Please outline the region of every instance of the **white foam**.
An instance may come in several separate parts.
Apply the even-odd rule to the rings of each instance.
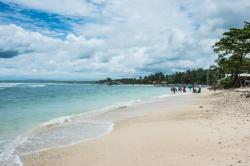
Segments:
[[[85,112],[70,116],[72,117],[70,118],[79,117],[86,117],[98,114],[100,114],[110,111],[124,107],[133,106],[131,105],[137,104],[143,102],[145,102],[140,99],[136,99],[138,100],[133,100],[125,102],[121,102],[114,104],[101,108]]]
[[[171,93],[173,94],[164,94],[157,97],[159,98],[163,98],[175,96],[179,96],[190,95],[194,93],[188,92],[184,92],[186,93],[180,92],[176,92],[175,94]]]
[[[15,87],[21,84],[22,83],[0,83],[0,88],[6,88]]]
[[[86,120],[79,122],[73,122],[66,126],[61,126],[57,128],[48,128],[43,125],[37,128],[31,130],[24,134],[17,137],[13,140],[5,140],[0,142],[0,166],[21,166],[23,165],[20,159],[20,155],[28,154],[45,150],[62,147],[73,145],[81,142],[90,140],[95,139],[104,135],[108,134],[112,131],[114,123],[107,121],[97,121]],[[68,117],[61,117],[48,122],[48,124],[58,124],[64,123],[64,119],[68,119]]]
[[[77,122],[72,123],[68,126],[51,129],[51,128],[46,130],[42,129],[42,130],[38,129],[29,133],[27,133],[27,141],[19,147],[25,151],[22,151],[22,155],[38,152],[50,149],[63,147],[73,145],[81,142],[90,140],[95,139],[104,135],[108,134],[112,131],[114,123],[107,121],[95,121],[85,120],[79,123]]]
[[[30,87],[34,87],[32,88],[41,87],[45,87],[47,85],[43,84],[31,84],[27,86]]]
[[[21,166],[23,165],[20,159],[18,153],[17,155],[16,149],[17,147],[25,142],[27,138],[24,136],[19,136],[12,140],[6,140],[1,142],[0,147],[1,145],[0,156],[0,165],[3,166]]]
[[[172,96],[173,95],[166,94],[158,96],[158,98],[164,98]]]
[[[21,87],[30,87],[34,88],[39,87],[45,87],[46,85],[47,84],[32,83],[0,83],[0,88],[6,88]]]
[[[48,127],[51,126],[58,125],[71,122],[71,117],[69,116],[64,116],[60,117],[53,119],[41,124],[40,126],[44,126]]]

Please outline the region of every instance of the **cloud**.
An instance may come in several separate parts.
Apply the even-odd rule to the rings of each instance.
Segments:
[[[45,24],[48,28],[42,27],[35,29],[29,28],[18,23],[9,24],[11,20],[6,23],[2,22],[0,26],[0,50],[16,51],[21,54],[8,58],[0,58],[0,75],[19,76],[27,77],[73,79],[95,79],[112,76],[113,77],[130,77],[142,75],[160,71],[167,73],[186,70],[192,68],[205,67],[209,67],[213,62],[216,57],[213,53],[211,47],[221,36],[223,32],[232,27],[241,27],[244,21],[250,20],[250,2],[246,0],[232,1],[234,0],[206,0],[202,1],[196,0],[183,1],[179,0],[157,0],[153,1],[135,0],[95,0],[69,1],[65,0],[60,4],[56,1],[44,1],[15,0],[11,1],[3,1],[23,6],[30,10],[35,10],[45,12],[45,17],[56,13],[55,17],[66,18],[73,18],[77,20],[68,20],[67,24],[61,24],[69,28],[61,38],[60,33],[57,28],[50,24]],[[40,25],[37,15],[30,17],[34,24]],[[83,18],[87,20],[94,18],[95,21],[75,21]],[[61,25],[59,21],[57,25]]]
[[[72,34],[68,35],[65,40],[52,38],[41,34],[37,32],[27,31],[22,28],[12,24],[13,25],[8,25],[0,26],[0,49],[15,50],[18,52],[23,53],[18,56],[6,59],[0,59],[0,67],[1,65],[0,75],[4,75],[7,73],[11,75],[19,74],[23,75],[32,76],[40,76],[53,75],[57,77],[63,76],[64,78],[70,76],[85,76],[81,73],[73,72],[82,66],[91,68],[91,63],[94,63],[94,59],[90,56],[96,53],[93,52],[105,48],[105,43],[103,40],[94,38],[90,39],[87,39],[83,36],[76,36]]]
[[[18,56],[19,52],[17,51],[12,50],[8,50],[4,51],[5,50],[0,50],[0,58],[11,58],[17,56]]]
[[[71,33],[72,27],[73,25],[77,24],[81,24],[87,22],[92,22],[96,19],[92,18],[80,17],[76,17],[65,15],[58,14],[54,13],[49,13],[45,11],[28,8],[20,4],[12,3],[5,3],[0,1],[0,23],[5,24],[15,24],[29,30],[37,31],[46,35],[57,37],[66,37],[64,36],[68,34],[66,33]]]

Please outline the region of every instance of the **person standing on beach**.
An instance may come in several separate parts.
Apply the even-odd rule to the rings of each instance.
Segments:
[[[196,93],[201,93],[201,86],[198,87],[198,92]]]
[[[203,86],[199,85],[198,86],[198,93],[201,93],[201,87]]]
[[[194,84],[193,83],[192,89],[193,87],[193,93],[197,92],[196,91]]]
[[[186,91],[186,86],[184,84],[183,89],[184,94]]]

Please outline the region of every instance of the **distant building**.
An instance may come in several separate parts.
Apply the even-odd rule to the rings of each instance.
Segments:
[[[243,73],[238,75],[241,77],[243,77],[250,78],[250,74],[247,73]],[[232,74],[225,74],[225,78],[232,76]]]
[[[245,81],[244,82],[246,86],[250,86],[250,74],[246,73],[241,73],[243,74],[239,74],[239,77],[244,78]],[[225,77],[222,79],[220,80],[226,79],[224,78],[230,77],[233,75],[231,74],[225,74]]]

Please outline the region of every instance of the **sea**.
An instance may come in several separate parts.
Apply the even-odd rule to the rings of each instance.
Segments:
[[[171,95],[169,87],[158,87],[150,85],[103,85],[91,83],[76,83],[26,82],[0,82],[0,166],[9,166],[22,165],[20,155],[51,148],[64,146],[76,143],[82,141],[98,137],[109,133],[113,127],[113,122],[102,120],[90,120],[86,117],[99,113],[104,113],[110,110],[121,107],[154,100],[163,96]]]

